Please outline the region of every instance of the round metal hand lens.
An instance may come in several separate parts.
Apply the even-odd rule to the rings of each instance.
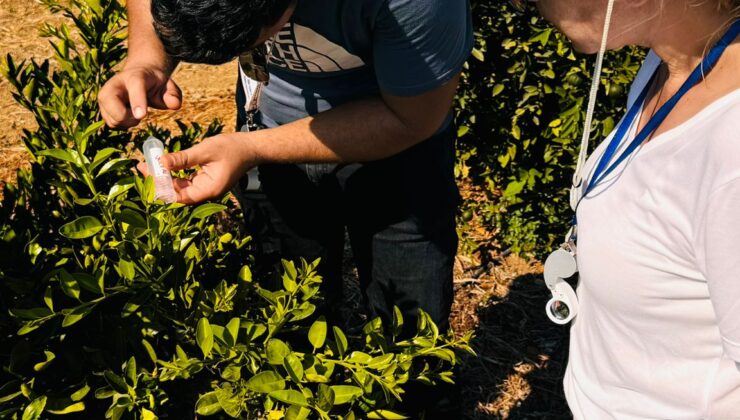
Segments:
[[[551,321],[558,324],[563,325],[568,323],[575,318],[578,312],[578,302],[576,294],[572,287],[564,280],[573,276],[577,271],[577,265],[575,256],[566,249],[562,248],[550,254],[545,263],[544,276],[546,284],[553,296],[546,304],[546,312]]]

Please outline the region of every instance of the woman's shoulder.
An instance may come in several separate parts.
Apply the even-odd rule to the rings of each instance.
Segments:
[[[702,150],[706,151],[706,166],[715,176],[715,183],[722,184],[728,180],[740,177],[740,88],[718,99],[695,116],[690,132],[694,143]]]

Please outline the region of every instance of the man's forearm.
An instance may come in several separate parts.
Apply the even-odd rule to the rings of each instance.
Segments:
[[[126,67],[135,66],[155,67],[169,74],[176,68],[177,62],[169,57],[166,53],[164,47],[155,32],[151,12],[151,0],[127,0],[128,24],[128,57],[126,63]]]
[[[361,162],[381,159],[395,154],[422,140],[408,131],[379,99],[369,99],[351,103],[311,117],[302,119],[276,128],[249,133],[235,133],[236,136],[247,143],[247,154],[253,156],[257,163]]]
[[[359,162],[374,161],[392,156],[432,136],[440,127],[448,116],[459,79],[454,78],[449,83],[435,91],[412,98],[386,97],[369,98],[348,103],[317,115],[275,128],[249,133],[235,133],[234,136],[242,141],[245,160],[258,164],[266,163]]]

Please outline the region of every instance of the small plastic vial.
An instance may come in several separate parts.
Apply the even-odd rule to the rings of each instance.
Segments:
[[[164,145],[160,140],[154,137],[150,137],[144,142],[143,149],[145,159],[150,175],[154,178],[155,194],[155,200],[161,200],[167,204],[176,202],[177,198],[173,185],[173,181],[170,172],[162,166],[160,160],[164,153]]]

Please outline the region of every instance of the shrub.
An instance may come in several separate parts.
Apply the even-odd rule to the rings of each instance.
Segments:
[[[486,202],[468,202],[466,214],[476,213],[498,233],[497,239],[517,252],[541,255],[560,243],[571,219],[568,192],[580,141],[593,59],[574,52],[568,40],[534,13],[513,14],[507,2],[473,1],[477,45],[463,78],[462,87],[458,97],[457,118],[460,125],[458,176],[468,178],[488,193]],[[594,122],[594,142],[598,142],[611,131],[624,111],[628,86],[639,67],[644,53],[638,49],[628,48],[620,51],[609,53],[605,61],[604,75]]]
[[[43,29],[53,41],[56,63],[16,62],[9,55],[1,69],[15,90],[14,98],[35,116],[39,129],[24,131],[23,139],[32,159],[31,169],[18,171],[18,185],[6,185],[0,211],[0,329],[2,336],[0,391],[0,417],[30,419],[75,413],[86,418],[187,418],[217,414],[245,418],[403,418],[392,410],[408,382],[450,382],[457,351],[471,351],[466,338],[440,333],[425,313],[419,313],[417,335],[406,340],[396,337],[404,321],[397,310],[392,324],[384,327],[378,318],[365,326],[361,337],[347,337],[338,327],[329,325],[316,311],[321,280],[316,272],[317,262],[284,262],[283,289],[268,291],[251,278],[248,236],[227,228],[227,199],[193,208],[153,201],[153,182],[134,173],[127,149],[132,139],[128,133],[104,128],[95,103],[99,88],[125,56],[124,9],[116,0],[72,0],[63,3],[43,0],[53,11],[67,15],[76,24],[74,33],[65,25]],[[149,127],[174,151],[221,130],[216,122],[207,127],[180,125],[180,135]],[[139,145],[145,133],[134,136],[133,143]]]

